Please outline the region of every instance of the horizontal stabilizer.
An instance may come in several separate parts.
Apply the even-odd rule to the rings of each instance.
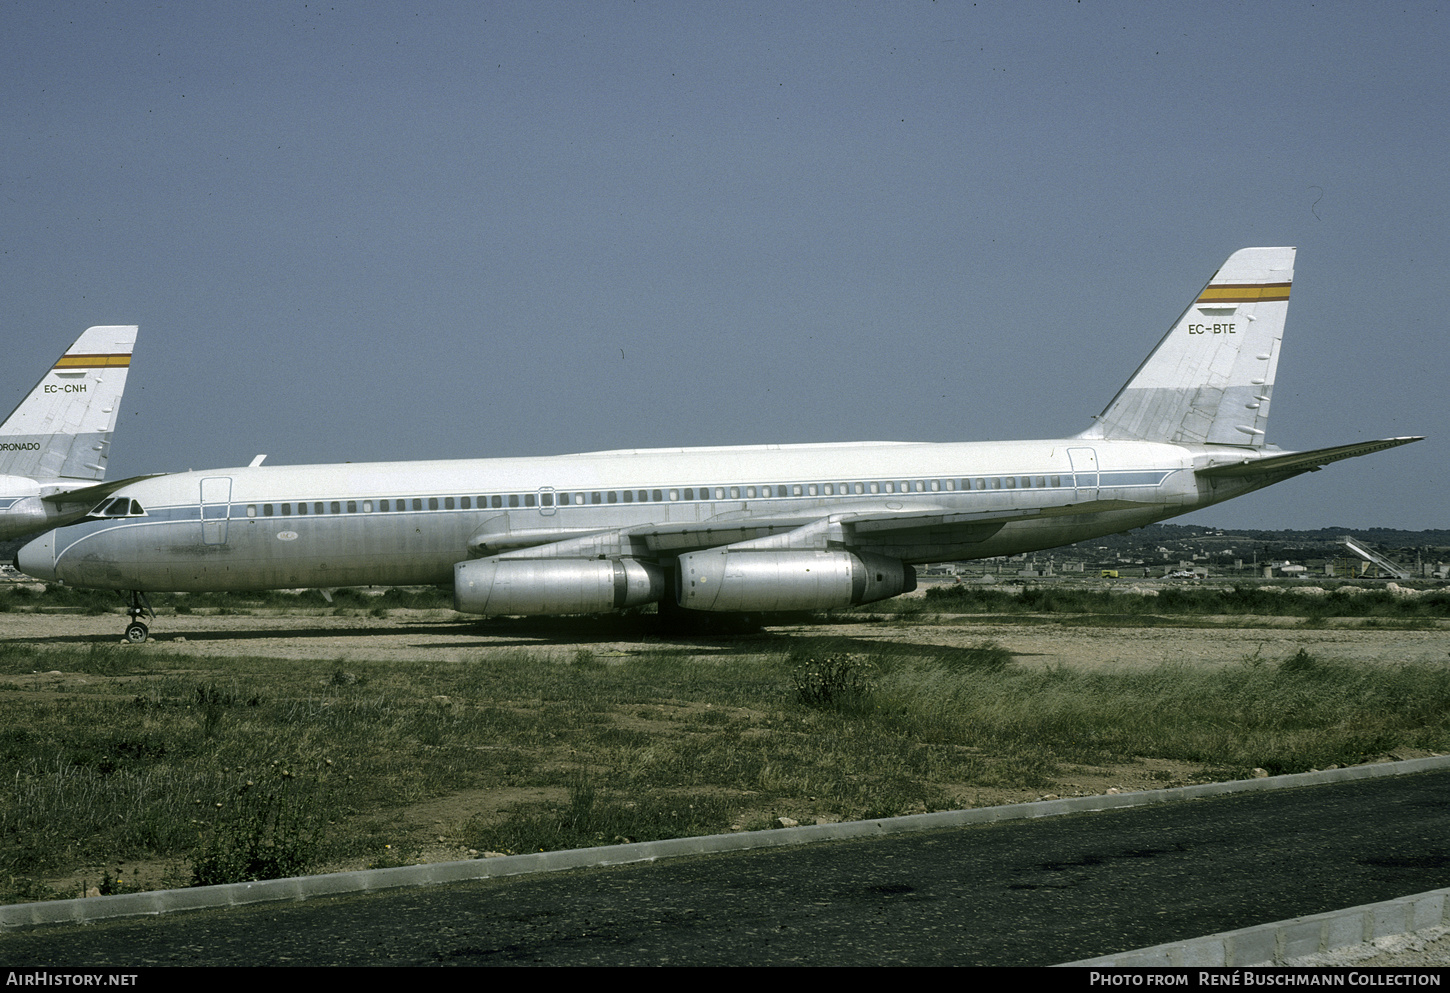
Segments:
[[[1369,454],[1421,440],[1423,436],[1411,436],[1372,441],[1217,465],[1197,470],[1197,475],[1209,477],[1247,477],[1288,472],[1316,471],[1323,466],[1337,461]]]

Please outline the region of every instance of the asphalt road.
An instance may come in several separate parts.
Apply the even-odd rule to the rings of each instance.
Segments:
[[[1450,885],[1450,771],[866,840],[742,852],[313,901],[19,930],[0,936],[0,964],[49,966],[246,965],[1046,965],[1363,904]]]

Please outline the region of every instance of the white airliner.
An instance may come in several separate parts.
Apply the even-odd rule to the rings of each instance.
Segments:
[[[99,326],[86,329],[0,426],[0,541],[82,520],[98,500],[134,479],[102,484],[111,440],[138,330],[136,326]]]
[[[1336,461],[1419,440],[1405,436],[1292,454],[1266,445],[1265,433],[1292,276],[1294,248],[1248,248],[1232,254],[1089,429],[1075,436],[1035,441],[927,444],[878,442],[617,451],[536,458],[239,468],[169,475],[130,484],[100,503],[85,522],[52,532],[22,547],[16,563],[31,576],[132,593],[130,640],[145,640],[144,592],[453,583],[457,610],[485,615],[581,613],[652,602],[702,611],[771,611],[835,607],[881,600],[915,588],[913,564],[987,557],[1043,549],[1145,525],[1214,504]]]

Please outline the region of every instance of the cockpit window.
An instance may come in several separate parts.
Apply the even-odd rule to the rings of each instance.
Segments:
[[[90,512],[89,516],[95,518],[119,518],[144,516],[145,513],[138,501],[124,497],[113,497],[103,501]]]

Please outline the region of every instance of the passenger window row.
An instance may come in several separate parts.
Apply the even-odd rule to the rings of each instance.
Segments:
[[[753,486],[711,486],[611,491],[544,491],[536,493],[365,500],[267,503],[246,505],[246,517],[303,516],[326,514],[387,513],[430,510],[517,509],[645,503],[698,502],[830,496],[858,496],[1062,487],[1061,475],[1028,475],[934,479],[772,484]]]
[[[757,486],[709,486],[646,490],[559,492],[560,506],[656,502],[694,502],[715,500],[774,499],[803,497],[895,494],[1000,489],[1061,487],[1061,475],[1027,476],[813,483],[769,484]]]
[[[326,514],[454,510],[520,508],[531,508],[554,505],[552,493],[539,494],[529,493],[471,497],[385,498],[374,500],[366,500],[268,503],[246,505],[246,516],[252,518],[259,516],[302,516]]]

